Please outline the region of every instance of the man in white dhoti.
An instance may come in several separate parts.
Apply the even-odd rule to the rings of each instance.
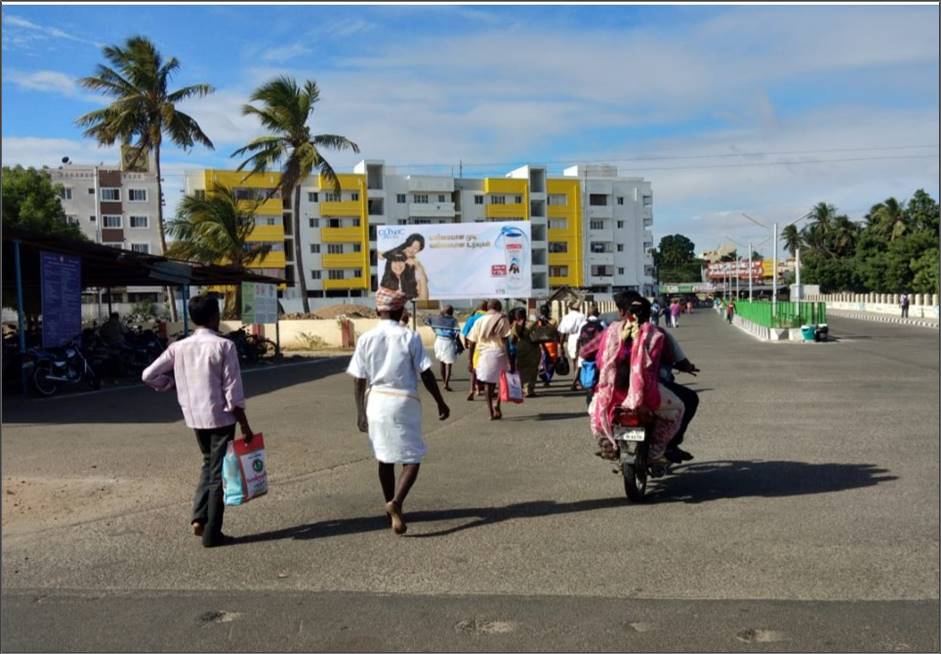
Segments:
[[[498,420],[502,418],[499,394],[495,394],[501,373],[510,369],[506,340],[511,330],[510,323],[502,312],[502,303],[495,299],[488,303],[489,310],[475,322],[467,337],[469,348],[469,372],[485,384],[490,420]],[[480,354],[475,364],[475,353]]]
[[[436,402],[440,421],[449,418],[449,409],[441,394],[432,371],[432,364],[418,335],[400,324],[407,296],[400,291],[392,291],[380,287],[376,293],[376,307],[380,320],[378,326],[359,337],[347,372],[355,378],[354,389],[360,431],[368,433],[378,465],[379,479],[385,499],[385,509],[390,518],[394,533],[401,535],[407,531],[402,511],[404,501],[416,479],[426,448],[421,435],[422,415],[417,386],[419,377]],[[397,487],[394,466],[397,462],[403,465]]]

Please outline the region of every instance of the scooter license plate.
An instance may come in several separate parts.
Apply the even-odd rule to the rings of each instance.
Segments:
[[[645,439],[645,428],[625,428],[618,431],[616,436],[618,440],[634,442],[643,442]]]

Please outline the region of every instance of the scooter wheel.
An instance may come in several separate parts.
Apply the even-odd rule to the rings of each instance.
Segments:
[[[634,502],[640,502],[644,500],[647,481],[646,471],[642,467],[635,465],[635,462],[627,460],[622,463],[622,474],[625,492],[628,499]]]

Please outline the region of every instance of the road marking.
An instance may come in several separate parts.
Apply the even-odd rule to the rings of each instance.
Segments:
[[[736,638],[741,641],[747,643],[765,643],[782,642],[787,640],[787,634],[782,631],[759,629],[747,629],[737,633]]]

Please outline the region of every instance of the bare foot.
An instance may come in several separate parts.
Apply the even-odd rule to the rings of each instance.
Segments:
[[[395,501],[386,502],[385,508],[388,515],[390,516],[392,525],[393,532],[397,535],[402,535],[406,533],[407,529],[400,507]]]

